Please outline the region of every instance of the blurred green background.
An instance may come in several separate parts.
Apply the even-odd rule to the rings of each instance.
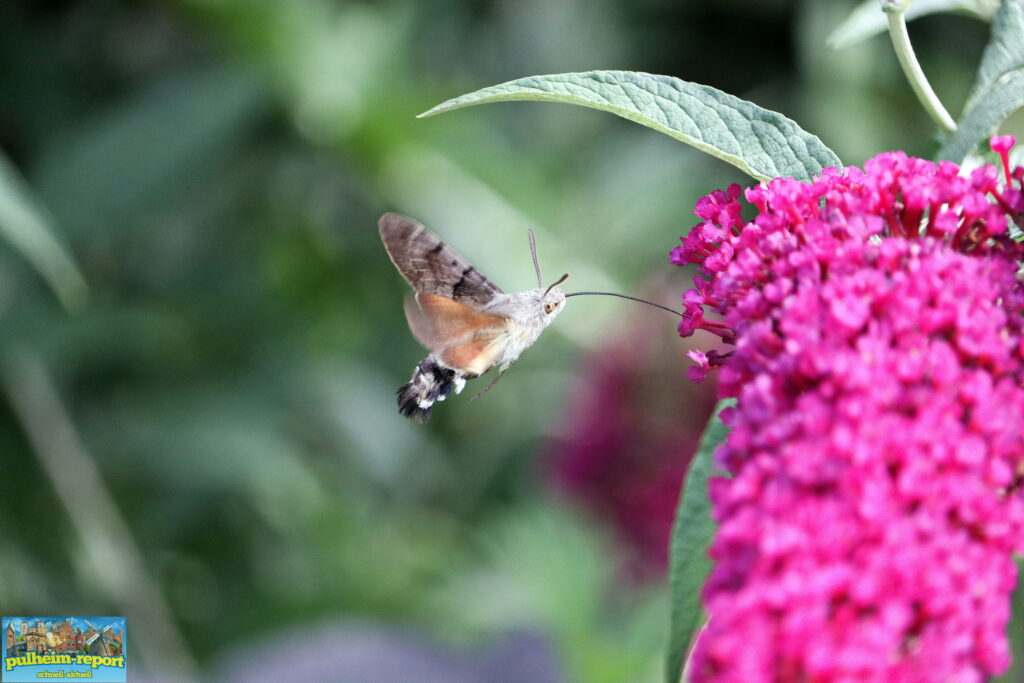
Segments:
[[[691,275],[668,264],[668,251],[692,224],[696,198],[744,178],[729,167],[646,129],[598,112],[548,104],[502,104],[417,121],[414,115],[449,97],[520,76],[600,68],[650,71],[706,83],[787,114],[854,165],[884,149],[933,154],[932,127],[906,87],[884,36],[836,53],[824,41],[851,9],[851,3],[636,0],[409,0],[350,2],[322,0],[8,0],[0,4],[0,146],[9,162],[0,196],[0,379],[0,605],[5,615],[128,614],[132,676],[258,680],[243,664],[288,642],[396,658],[414,651],[469,671],[507,644],[515,654],[504,679],[530,663],[532,680],[658,681],[668,617],[663,549],[682,472],[711,405],[710,386],[693,387],[682,377],[689,362],[669,316],[613,299],[574,299],[554,326],[483,400],[469,402],[468,393],[439,406],[430,425],[411,425],[397,414],[393,394],[423,354],[406,329],[401,303],[407,289],[379,244],[375,220],[385,211],[405,212],[432,227],[507,291],[534,286],[525,230],[534,228],[547,279],[569,271],[568,290],[612,289],[676,305]],[[960,110],[988,34],[983,22],[938,15],[913,22],[910,31],[926,71],[951,112]],[[26,210],[45,217],[73,255],[89,293],[34,235]],[[332,670],[344,680],[386,680],[365,665]],[[37,255],[66,306],[17,248]],[[485,667],[446,680],[485,680]],[[295,680],[328,680],[313,669]]]

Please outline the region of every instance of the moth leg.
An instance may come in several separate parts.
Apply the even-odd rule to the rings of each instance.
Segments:
[[[484,389],[473,396],[470,400],[476,400],[481,397],[491,389],[500,379],[504,374],[506,370],[501,370],[495,377]]]

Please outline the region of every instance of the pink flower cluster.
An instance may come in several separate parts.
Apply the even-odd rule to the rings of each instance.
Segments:
[[[701,221],[672,253],[674,264],[696,264],[702,275],[684,298],[683,337],[705,328],[735,347],[727,354],[693,354],[695,379],[719,367],[719,396],[738,400],[722,417],[732,430],[715,457],[728,476],[712,479],[710,493],[718,528],[710,552],[715,565],[702,594],[710,619],[693,652],[689,668],[694,681],[800,680],[979,681],[1008,667],[1009,596],[1017,579],[1012,553],[1024,551],[1024,293],[1016,274],[1024,250],[1009,236],[1024,212],[1020,167],[1011,172],[1005,158],[1013,140],[996,138],[992,146],[1004,159],[1003,170],[987,165],[964,177],[957,166],[886,153],[858,168],[828,169],[809,184],[780,178],[745,192],[758,215],[746,221],[737,185],[705,197],[695,208]],[[704,311],[718,312],[724,320],[707,320]]]

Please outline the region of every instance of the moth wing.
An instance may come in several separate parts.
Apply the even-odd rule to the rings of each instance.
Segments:
[[[398,270],[416,292],[440,296],[462,303],[484,307],[503,291],[477,270],[464,258],[423,225],[412,219],[396,213],[387,213],[380,218],[378,224],[381,239],[392,261]]]
[[[501,341],[506,332],[506,318],[487,314],[449,298],[427,293],[421,293],[405,301],[405,311],[410,329],[417,340],[436,355],[446,366],[466,374],[477,375],[483,374],[493,365],[501,350]]]
[[[466,342],[454,345],[449,347],[438,354],[441,359],[447,366],[457,370],[468,376],[479,376],[490,370],[499,358],[503,345],[500,337],[477,337]]]

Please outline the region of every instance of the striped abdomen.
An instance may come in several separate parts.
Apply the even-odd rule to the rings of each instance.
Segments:
[[[464,387],[467,376],[460,372],[443,366],[433,354],[428,354],[416,367],[410,381],[397,389],[397,403],[401,414],[415,422],[422,423],[428,421],[435,401],[444,401],[451,392],[460,393]]]

